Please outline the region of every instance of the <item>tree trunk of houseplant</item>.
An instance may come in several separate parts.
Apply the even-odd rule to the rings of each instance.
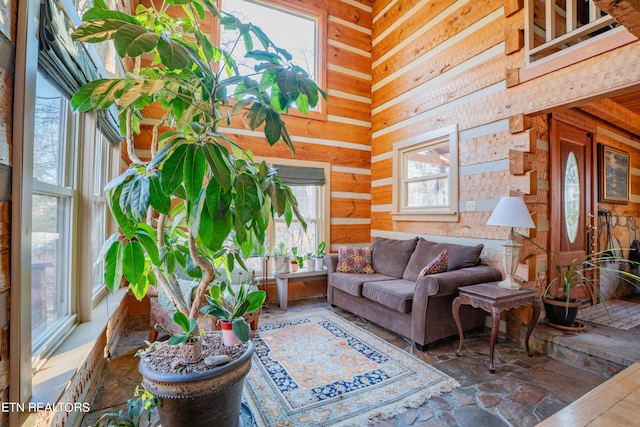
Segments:
[[[145,388],[162,401],[158,409],[160,419],[162,427],[208,427],[215,425],[230,427],[235,427],[239,425],[242,395],[245,378],[251,367],[251,358],[255,349],[252,342],[248,340],[248,347],[242,356],[225,365],[196,373],[182,374],[166,374],[151,369],[145,361],[146,355],[140,360],[139,367]]]

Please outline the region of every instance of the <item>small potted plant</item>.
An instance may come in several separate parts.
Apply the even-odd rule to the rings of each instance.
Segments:
[[[288,273],[290,270],[290,261],[289,250],[285,242],[279,242],[277,246],[274,248],[273,255],[275,270],[276,273]]]
[[[291,267],[292,267],[291,271],[294,272],[301,268],[304,268],[304,263],[305,259],[303,255],[299,254],[298,253],[298,247],[293,247],[292,250],[292,258]],[[295,268],[294,266],[295,263]]]
[[[311,252],[307,253],[307,254],[305,258],[305,269],[308,271],[315,271],[315,257]]]
[[[180,345],[181,347],[182,361],[186,363],[196,363],[200,361],[203,353],[203,345],[199,335],[196,334],[197,329],[197,321],[193,318],[189,318],[180,311],[176,311],[172,317],[174,322],[182,329],[183,333],[173,334],[167,342],[170,345]],[[204,335],[204,329],[199,332]]]
[[[238,345],[242,342],[247,342],[250,337],[250,329],[245,317],[247,315],[255,312],[261,308],[264,303],[266,296],[266,291],[256,289],[254,285],[241,284],[234,286],[222,281],[221,283],[212,285],[209,290],[209,294],[205,296],[209,305],[202,307],[201,312],[217,317],[220,323],[222,331],[224,344],[228,346]]]
[[[323,269],[325,252],[326,242],[322,241],[318,245],[315,256],[315,270],[319,271]]]

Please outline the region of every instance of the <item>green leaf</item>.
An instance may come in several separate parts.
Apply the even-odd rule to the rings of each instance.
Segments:
[[[151,261],[154,265],[159,266],[161,265],[161,261],[159,257],[159,252],[157,246],[157,242],[154,235],[150,234],[146,231],[142,229],[138,228],[135,237],[141,244],[145,250]]]
[[[139,222],[143,221],[149,206],[149,184],[148,177],[140,175],[135,175],[131,180],[124,183],[122,193],[120,199],[120,206],[123,212],[130,212],[133,219]]]
[[[71,100],[71,104],[75,111],[85,112],[94,109],[105,109],[111,106],[122,94],[122,92],[126,86],[126,81],[122,79],[98,79],[83,85],[73,96]]]
[[[131,284],[136,284],[140,279],[144,271],[145,261],[144,252],[141,244],[136,241],[130,241],[123,247],[123,255],[122,262],[124,275]]]
[[[122,186],[118,186],[113,191],[109,192],[109,196],[107,200],[112,214],[118,225],[127,239],[131,239],[135,233],[137,221],[136,221],[125,213],[120,206],[120,199],[122,192]]]
[[[303,113],[303,114],[307,114],[309,111],[309,99],[307,95],[301,92],[296,100],[296,105],[299,111]]]
[[[270,52],[258,50],[254,50],[246,53],[244,57],[254,59],[260,61],[266,61],[273,64],[280,64],[280,59],[278,55]]]
[[[110,19],[102,20],[90,22],[86,22],[76,29],[72,34],[72,39],[76,41],[90,43],[96,43],[112,39],[119,28],[128,23],[126,21]]]
[[[215,180],[211,180],[207,186],[205,196],[208,209],[212,217],[212,220],[215,221],[223,217],[229,209],[232,201],[232,194],[224,191],[219,182]]]
[[[135,298],[140,302],[144,298],[147,293],[149,286],[148,275],[142,275],[138,282],[134,284],[130,283],[129,288],[132,292]]]
[[[86,22],[87,21],[100,21],[110,19],[122,21],[130,24],[139,25],[138,21],[132,16],[126,13],[110,10],[108,6],[103,1],[101,5],[94,1],[94,7],[90,9],[83,15],[82,20]]]
[[[293,94],[298,92],[296,75],[295,71],[283,69],[282,71],[276,73],[276,80],[279,87],[281,91],[287,98],[291,99]]]
[[[115,240],[111,245],[107,251],[105,258],[104,278],[107,289],[113,293],[120,285],[122,278],[122,270],[118,268],[119,261],[121,258],[122,244],[119,240]]]
[[[203,151],[208,164],[213,172],[213,180],[219,183],[224,191],[228,191],[231,186],[231,182],[232,172],[231,167],[228,161],[229,153],[226,148],[216,143],[210,142],[206,142],[203,147]]]
[[[266,298],[266,292],[263,290],[257,290],[247,294],[246,299],[249,303],[249,305],[245,312],[247,314],[254,312],[261,308]]]
[[[157,45],[159,54],[162,62],[166,67],[172,70],[186,68],[189,64],[190,56],[186,49],[179,43],[171,39],[166,39],[165,37],[161,37],[158,41]]]
[[[167,158],[162,167],[161,176],[161,182],[162,188],[165,194],[171,194],[182,184],[183,176],[183,165],[187,150],[187,145],[179,145],[168,158]]]
[[[242,319],[234,319],[232,323],[232,328],[234,333],[239,340],[243,342],[247,342],[250,338],[250,329],[247,323]]]
[[[253,177],[246,173],[242,173],[234,182],[234,189],[235,191],[234,204],[236,211],[236,216],[243,225],[249,223],[253,217],[261,213],[261,206],[260,202],[259,189],[254,180]]]
[[[205,157],[200,146],[195,144],[188,145],[183,164],[183,179],[186,192],[188,199],[192,201],[197,199],[202,188],[206,167],[206,162]]]
[[[163,214],[168,215],[171,207],[171,198],[162,191],[162,188],[160,183],[160,179],[158,175],[152,175],[149,179],[149,203],[154,209]]]
[[[250,129],[254,130],[262,124],[265,120],[268,109],[258,102],[254,102],[247,115],[247,119]]]
[[[282,130],[283,123],[278,113],[268,108],[266,116],[266,121],[264,133],[267,140],[270,145],[273,145],[280,139]]]
[[[205,203],[200,214],[198,230],[198,236],[202,243],[213,252],[220,250],[232,229],[232,218],[228,210],[221,218],[214,219],[207,205]]]
[[[150,31],[139,25],[125,24],[116,33],[114,39],[114,45],[119,56],[123,58],[126,56],[135,57],[139,56],[144,53],[152,51],[158,44],[160,36],[157,34]]]
[[[175,323],[186,333],[188,333],[190,329],[190,324],[189,320],[185,314],[179,311],[175,311],[177,312],[174,312],[172,318],[174,322]]]

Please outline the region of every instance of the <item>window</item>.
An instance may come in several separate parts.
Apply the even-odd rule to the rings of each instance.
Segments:
[[[289,186],[297,200],[299,210],[307,225],[306,232],[302,227],[299,221],[294,217],[289,228],[283,217],[273,219],[267,231],[266,251],[271,253],[279,242],[284,242],[288,248],[298,247],[298,255],[303,256],[309,253],[315,254],[319,243],[324,241],[329,244],[330,183],[329,184],[330,167],[329,163],[300,161],[279,159],[258,159],[265,160],[279,171],[277,175],[283,183]],[[253,258],[246,264],[260,274],[263,268],[258,258]],[[269,267],[269,276],[274,272],[273,267]]]
[[[300,256],[309,253],[315,253],[318,244],[323,241],[322,224],[321,220],[322,216],[323,201],[322,196],[322,187],[315,185],[290,186],[298,202],[299,210],[307,225],[306,232],[302,227],[299,221],[294,217],[290,226],[291,227],[287,227],[284,218],[275,218],[275,226],[270,234],[269,244],[270,242],[278,243],[284,241],[289,248],[298,247],[298,255]]]
[[[109,143],[99,130],[96,134],[96,138],[93,155],[93,183],[90,197],[91,201],[91,247],[93,264],[92,265],[92,294],[94,300],[101,295],[106,289],[104,282],[104,261],[100,255],[104,242],[107,237],[107,199],[104,189],[108,181],[110,168]]]
[[[458,159],[457,126],[450,126],[395,145],[393,150],[394,162],[393,182],[394,220],[422,220],[455,221],[458,217]]]
[[[53,333],[61,329],[70,315],[71,273],[72,244],[74,236],[72,228],[75,201],[76,151],[76,117],[71,112],[69,102],[38,72],[36,88],[33,170],[32,219],[32,344],[34,352],[38,352]]]
[[[318,86],[324,90],[325,86],[323,49],[320,44],[323,39],[326,16],[326,12],[305,4],[304,9],[296,9],[294,4],[272,0],[269,4],[251,0],[222,0],[221,5],[223,10],[233,14],[245,22],[249,22],[261,28],[278,47],[287,50],[292,56],[292,62],[301,67],[313,78]],[[221,31],[221,46],[231,53],[243,73],[249,74],[253,72],[254,61],[244,58],[246,51],[243,43],[236,43],[237,31]],[[261,49],[259,41],[254,39],[254,49]],[[322,103],[319,103],[315,110],[316,114],[320,111]],[[313,118],[313,112],[309,112]]]

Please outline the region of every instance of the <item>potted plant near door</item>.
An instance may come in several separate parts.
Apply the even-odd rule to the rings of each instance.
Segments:
[[[291,55],[273,44],[261,29],[218,10],[216,3],[209,0],[187,0],[164,2],[156,10],[155,3],[138,5],[133,15],[109,9],[103,0],[96,0],[83,17],[84,23],[72,33],[75,40],[92,43],[112,40],[119,56],[132,58],[130,70],[124,77],[96,80],[81,87],[72,100],[73,107],[79,111],[100,110],[116,105],[124,132],[129,168],[107,185],[109,208],[120,230],[105,243],[105,284],[113,292],[125,279],[135,297],[142,300],[150,286],[160,286],[187,320],[189,330],[205,301],[204,297],[217,275],[217,267],[224,263],[228,271],[254,253],[263,253],[266,231],[272,216],[283,215],[288,225],[294,216],[304,224],[291,191],[275,177],[276,171],[266,163],[254,161],[250,153],[219,130],[220,125],[228,125],[240,115],[252,130],[262,129],[269,146],[281,140],[294,152],[293,144],[281,115],[293,105],[304,114],[314,107],[324,94],[302,69],[290,63]],[[253,346],[249,343],[220,350],[238,358],[220,367],[202,368],[200,361],[176,372],[163,373],[150,362],[155,351],[164,351],[159,364],[178,357],[169,346],[159,345],[151,347],[140,362],[150,370],[143,375],[161,378],[153,391],[161,397],[162,405],[187,405],[172,412],[188,419],[162,419],[162,426],[209,425],[213,418],[227,426],[237,426],[241,392],[226,392],[226,386],[239,382],[249,370]],[[247,51],[245,58],[257,61],[249,76],[241,74],[230,52],[213,43],[202,28],[214,28],[216,23],[229,30],[237,30],[236,45],[243,44]],[[134,141],[146,111],[162,112],[148,133],[148,159],[139,158]],[[199,283],[192,304],[188,305],[181,295],[176,270],[182,270]],[[201,396],[209,398],[205,404],[194,403]],[[184,384],[199,382],[195,389]]]
[[[601,274],[610,274],[611,270],[608,266],[612,263],[620,263],[620,257],[615,255],[609,250],[591,253],[581,257],[573,259],[566,267],[556,262],[556,258],[554,253],[543,248],[533,240],[523,235],[517,234],[546,252],[549,263],[553,267],[556,277],[551,280],[543,291],[542,298],[548,325],[565,330],[578,330],[582,328],[576,322],[578,311],[582,303],[580,297],[584,300],[598,301],[598,283]],[[634,274],[618,268],[616,272],[625,280],[635,284],[640,278]]]

